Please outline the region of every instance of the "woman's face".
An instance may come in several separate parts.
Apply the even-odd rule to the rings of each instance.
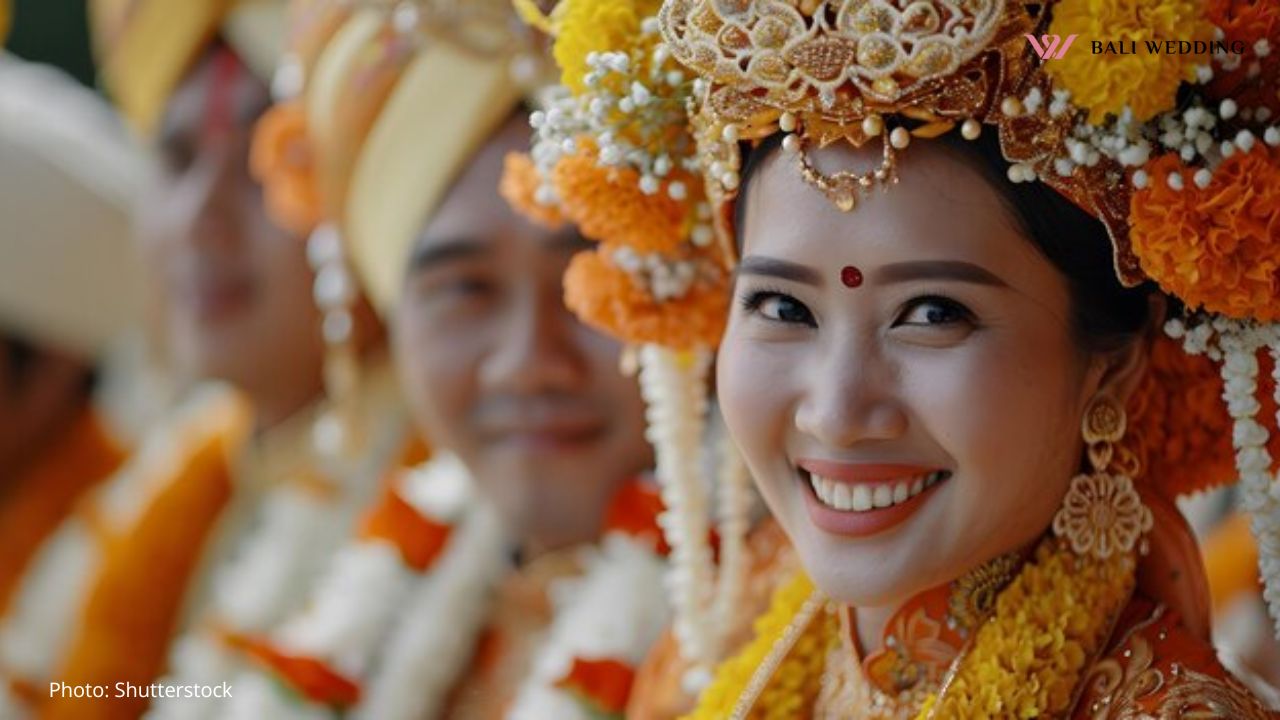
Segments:
[[[956,577],[991,558],[1027,545],[1047,528],[1081,456],[1080,420],[1103,375],[1103,367],[1078,347],[1071,330],[1067,280],[1030,242],[978,169],[938,143],[919,142],[899,157],[899,183],[864,197],[853,212],[843,213],[800,177],[794,157],[782,151],[765,160],[748,186],[734,307],[718,362],[718,383],[729,427],[775,516],[780,520],[817,585],[837,600],[867,607],[895,604]],[[842,145],[810,152],[815,163],[827,174],[842,169],[863,172],[881,160],[878,146],[856,150]],[[861,275],[861,284],[850,288],[841,278],[847,266]]]

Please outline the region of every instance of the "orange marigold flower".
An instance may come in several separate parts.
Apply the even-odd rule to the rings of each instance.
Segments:
[[[597,241],[628,246],[641,253],[669,252],[677,247],[687,232],[687,204],[670,198],[665,185],[655,194],[646,194],[639,188],[640,175],[632,168],[605,168],[598,165],[595,148],[588,146],[575,154],[561,159],[552,172],[552,182],[559,197],[562,214],[578,226],[583,235]]]
[[[724,284],[697,283],[682,299],[657,302],[643,289],[636,286],[626,272],[612,264],[598,250],[579,253],[572,260],[564,278],[566,305],[585,322],[627,343],[654,343],[677,349],[691,349],[699,347],[714,347],[719,341],[729,309],[728,289]]]
[[[557,207],[539,202],[536,195],[542,179],[537,169],[528,154],[511,152],[505,156],[503,173],[499,186],[499,193],[515,211],[531,222],[552,230],[560,228],[565,221]]]
[[[1122,445],[1136,454],[1142,469],[1140,481],[1170,499],[1212,489],[1237,480],[1232,442],[1232,421],[1222,400],[1223,384],[1217,364],[1206,356],[1186,354],[1177,341],[1161,336],[1152,345],[1146,372],[1128,403],[1128,429]],[[1256,419],[1271,431],[1268,445],[1273,457],[1280,458],[1280,433],[1275,432],[1274,382],[1271,378],[1271,362],[1268,352],[1259,352],[1259,394],[1263,406]]]
[[[1274,249],[1280,244],[1280,152],[1258,143],[1251,152],[1238,152],[1215,169],[1211,184],[1202,190],[1190,181],[1193,171],[1173,155],[1166,155],[1149,162],[1146,169],[1152,181],[1149,186],[1133,194],[1130,213],[1132,247],[1145,273],[1186,304],[1236,318],[1254,318],[1267,323],[1280,319],[1280,257]],[[1171,189],[1166,179],[1173,171],[1183,174],[1184,189]]]
[[[1206,14],[1209,20],[1223,30],[1225,42],[1242,42],[1246,49],[1243,60],[1236,69],[1229,71],[1219,66],[1213,67],[1215,75],[1208,88],[1209,95],[1216,99],[1234,98],[1242,107],[1268,107],[1273,113],[1280,114],[1280,96],[1275,91],[1280,85],[1280,5],[1273,0],[1209,0],[1206,5]],[[1258,57],[1253,47],[1261,39],[1268,40],[1272,51],[1265,57]],[[1258,63],[1259,73],[1250,79],[1249,70],[1254,61]]]
[[[262,184],[267,211],[275,222],[288,231],[301,235],[309,233],[322,219],[322,202],[315,178],[314,162],[309,143],[304,109],[300,103],[285,103],[273,107],[264,114],[256,126],[250,153],[250,170],[254,177]]]

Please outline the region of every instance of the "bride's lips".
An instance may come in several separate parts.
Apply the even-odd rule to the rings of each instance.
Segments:
[[[847,463],[819,460],[802,459],[797,462],[799,480],[807,511],[813,523],[821,530],[846,537],[867,537],[887,530],[907,520],[931,497],[936,486],[946,481],[951,475],[950,471],[938,467],[905,464]]]

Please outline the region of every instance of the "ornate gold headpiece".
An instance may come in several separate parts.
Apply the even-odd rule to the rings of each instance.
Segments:
[[[793,3],[786,0],[677,0],[664,4],[659,19],[672,55],[701,75],[701,142],[708,166],[721,170],[712,192],[722,203],[732,199],[738,186],[739,139],[756,140],[780,131],[790,133],[783,147],[796,154],[803,177],[845,211],[855,207],[858,197],[876,185],[896,182],[895,160],[914,138],[933,138],[959,125],[966,138],[976,138],[985,125],[996,126],[1013,180],[1040,178],[1103,221],[1113,239],[1118,277],[1131,285],[1145,278],[1128,244],[1128,194],[1115,192],[1125,178],[1121,164],[1106,156],[1059,173],[1059,155],[1077,120],[1062,103],[1053,104],[1051,84],[1029,51],[1028,36],[1039,37],[1048,29],[1048,4],[1037,0],[827,0]],[[859,147],[872,140],[885,144],[882,166],[864,174],[820,172],[805,156],[808,142],[823,146],[841,139]],[[724,227],[721,239],[731,237],[731,228]]]

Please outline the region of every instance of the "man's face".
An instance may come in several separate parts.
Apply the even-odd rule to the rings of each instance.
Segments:
[[[230,381],[253,395],[284,392],[307,398],[318,386],[323,347],[317,329],[317,315],[311,297],[312,275],[306,260],[304,242],[278,229],[265,214],[260,188],[249,175],[248,156],[255,121],[271,101],[266,87],[226,50],[216,50],[195,67],[176,92],[166,110],[159,139],[162,167],[139,211],[147,260],[163,300],[164,324],[171,357],[182,375]]]
[[[648,467],[652,456],[643,436],[643,406],[635,381],[619,373],[619,345],[579,323],[563,304],[561,278],[571,256],[587,244],[571,229],[554,232],[531,225],[511,211],[497,193],[504,155],[528,147],[529,132],[523,118],[513,118],[477,155],[430,220],[414,247],[404,291],[393,320],[397,362],[414,414],[431,442],[460,456],[507,521],[526,543],[539,547],[554,547],[590,539],[599,531],[603,511],[619,484]]]

